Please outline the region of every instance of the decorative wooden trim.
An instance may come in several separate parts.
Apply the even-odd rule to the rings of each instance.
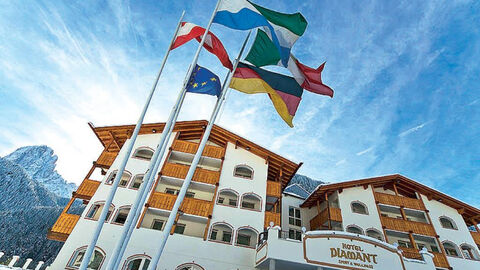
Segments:
[[[385,226],[384,227],[381,221],[381,213],[379,208],[379,204],[378,201],[375,201],[375,203],[377,210],[379,220],[382,227],[383,235],[386,243],[387,242],[388,244],[388,238],[386,233]],[[373,198],[375,198],[375,192],[374,187],[371,183],[371,187],[372,193]]]

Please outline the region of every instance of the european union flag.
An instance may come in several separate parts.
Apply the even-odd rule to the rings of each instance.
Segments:
[[[187,92],[212,95],[219,96],[221,92],[221,84],[219,80],[219,77],[207,69],[198,65],[197,64],[192,74],[187,86]]]

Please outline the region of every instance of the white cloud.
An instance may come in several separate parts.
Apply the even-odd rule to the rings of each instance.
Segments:
[[[397,136],[402,137],[403,137],[412,133],[418,131],[423,128],[423,127],[429,123],[429,121],[425,122],[419,125],[409,129],[402,132]]]

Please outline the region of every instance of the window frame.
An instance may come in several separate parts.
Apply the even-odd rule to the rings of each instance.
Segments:
[[[83,251],[83,256],[81,261],[80,259],[80,265],[83,260],[87,249],[87,245],[75,249],[67,262],[65,269],[79,269],[81,265],[75,266],[71,265],[78,255],[79,253]],[[103,257],[99,264],[98,269],[97,267],[98,270],[102,269],[103,264],[105,260],[106,254],[104,250],[97,246],[95,246],[93,254],[92,259],[95,258],[95,252],[99,252]]]
[[[186,224],[182,223],[177,223],[176,225],[175,223],[174,234],[179,234],[183,235],[185,234]],[[177,232],[177,228],[183,228],[181,233]]]
[[[365,235],[365,231],[360,227],[356,225],[350,224],[352,225],[349,225],[345,227],[345,231],[350,233],[362,235]],[[360,230],[361,233],[357,233],[349,232],[348,229],[350,228],[355,228],[359,230]]]
[[[445,216],[440,216],[438,219],[440,224],[443,229],[454,230],[458,230],[458,227],[453,219],[449,217]],[[446,220],[446,221],[450,222],[450,223],[452,226],[452,228],[446,227],[444,225],[442,221],[442,220]]]
[[[121,269],[124,270],[128,270],[128,267],[129,263],[138,259],[145,260],[149,260],[151,264],[151,257],[145,254],[136,254],[127,258],[124,263]],[[139,270],[144,270],[140,268]]]
[[[131,209],[131,205],[126,205],[128,206],[122,206],[118,208],[112,218],[110,223],[113,224],[123,226],[125,223],[127,219]],[[119,223],[115,221],[118,216],[119,215],[121,210],[123,210],[124,209],[129,209],[124,223]]]
[[[236,208],[238,208],[239,202],[239,197],[240,197],[238,192],[232,189],[226,188],[225,189],[221,189],[221,190],[217,192],[216,204],[219,205]],[[229,192],[235,194],[236,197],[235,201],[235,205],[230,205],[230,201],[233,199],[228,198],[224,195],[222,195],[222,192],[226,192],[224,191]],[[221,203],[219,203],[219,199],[222,197],[223,198],[223,202]]]
[[[167,220],[161,219],[153,219],[152,222],[151,226],[150,224],[150,229],[159,231],[163,231],[166,221]],[[161,226],[160,230],[154,229],[155,222],[162,222],[162,226]]]
[[[105,178],[104,184],[112,186],[115,179],[116,175],[118,172],[118,170],[115,170],[111,172],[106,179]],[[128,188],[130,183],[130,181],[132,178],[132,173],[127,170],[124,170],[122,177],[126,174],[129,176],[127,180],[127,182],[125,186],[121,185],[122,178],[121,177],[118,185],[118,187],[123,188]],[[109,180],[114,173],[115,174],[115,178],[114,176],[111,183],[109,183]]]
[[[369,215],[369,211],[367,205],[360,201],[352,201],[350,204],[351,208],[351,212],[354,214]],[[358,205],[362,206],[365,211],[365,213],[357,212],[353,209],[356,209],[354,208],[354,204],[358,204]]]
[[[101,206],[101,205],[105,206],[105,201],[96,201],[91,205],[89,209],[86,213],[84,217],[84,219],[96,221],[98,221],[98,219],[93,219],[95,218],[88,217],[88,215],[92,210],[95,206]],[[116,209],[115,205],[112,203],[110,206],[111,209],[112,208],[109,215],[108,212],[106,218],[104,222],[106,223],[109,222],[113,214],[115,213]],[[97,209],[96,211],[98,211]],[[95,216],[94,214],[93,216]],[[102,210],[103,212],[103,209]]]
[[[234,241],[234,237],[235,233],[234,227],[228,223],[224,222],[214,222],[210,227],[208,236],[208,241],[230,245],[232,245]],[[214,227],[219,225],[223,225],[229,228],[230,228],[231,237],[230,238],[230,242],[225,242],[221,240],[216,240],[218,239],[212,240],[211,237],[211,232],[214,230],[218,231],[217,232],[216,236],[218,236],[218,232],[221,230]],[[224,237],[222,232],[222,238]]]
[[[136,174],[136,175],[132,177],[129,185],[128,186],[129,189],[135,190],[139,190],[141,186],[144,182],[143,180],[145,175],[146,174]],[[138,188],[134,188],[133,186],[135,182],[135,179],[141,176],[142,178],[142,180]]]
[[[245,210],[261,212],[262,210],[263,201],[261,196],[253,192],[250,192],[242,194],[239,205],[241,209],[245,209]],[[256,197],[259,201],[259,209],[254,209],[256,208],[250,209],[252,208],[247,208],[243,207],[243,204],[245,196],[251,196]]]
[[[153,156],[155,152],[154,149],[151,148],[146,146],[143,146],[136,148],[131,157],[132,158],[133,158],[146,161],[150,161]],[[152,157],[148,158],[136,156],[139,151],[141,151],[142,150],[148,150],[152,152]]]
[[[369,228],[365,230],[365,236],[371,237],[371,236],[368,235],[369,230],[370,231],[373,231],[379,234],[381,239],[378,239],[374,237],[371,238],[373,238],[383,242],[386,240],[384,240],[385,238],[382,232],[379,230],[375,228]]]
[[[249,180],[253,180],[254,178],[254,169],[252,167],[245,164],[239,164],[235,166],[233,170],[233,176],[236,177]],[[243,167],[251,171],[251,175],[250,177],[239,175],[236,174],[237,168],[240,168],[238,167]]]
[[[293,226],[301,228],[303,223],[302,220],[300,208],[295,207],[293,206],[289,206],[288,217],[288,222],[289,226]],[[300,222],[300,227],[299,225],[293,224],[290,223],[290,219],[293,219],[294,221],[294,223],[296,223],[296,220],[299,220]],[[290,216],[290,209],[293,209],[293,216]],[[297,218],[295,214],[298,210],[298,214],[299,212],[300,217]]]
[[[254,240],[257,240],[259,235],[259,232],[254,228],[250,226],[241,226],[243,227],[239,227],[236,231],[235,238],[234,242],[236,247],[237,246],[242,247],[255,249],[257,244],[256,242],[253,246],[241,244],[238,243],[238,237],[241,235],[250,237],[250,239],[249,244],[253,237]],[[254,236],[247,235],[245,234],[241,234],[242,230],[248,231],[248,230],[254,233]]]
[[[458,258],[463,258],[463,254],[460,250],[458,246],[454,243],[450,241],[446,240],[441,243],[443,248],[445,251],[445,255],[448,256]],[[448,254],[447,249],[445,246],[445,244],[449,244],[453,247],[457,254],[458,255],[452,255]]]

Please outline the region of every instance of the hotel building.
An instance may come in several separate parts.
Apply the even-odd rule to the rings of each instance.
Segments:
[[[480,210],[447,195],[400,175],[393,175],[321,185],[310,194],[295,184],[289,186],[289,182],[301,165],[291,161],[227,130],[215,125],[195,173],[157,269],[180,270],[231,270],[276,269],[335,270],[340,269],[363,270],[424,270],[447,269],[480,270],[480,232],[477,225],[480,221]],[[124,145],[129,139],[134,129],[133,125],[97,127],[90,125],[104,149],[47,235],[49,239],[66,242],[49,269],[78,269],[107,197],[120,162],[125,155]],[[176,124],[154,184],[122,260],[121,269],[146,270],[162,236],[162,231],[205,129],[207,121],[184,121]],[[121,180],[93,256],[89,264],[89,269],[105,269],[135,198],[164,127],[163,123],[143,125]],[[81,201],[87,206],[81,215],[71,213],[71,205],[76,201]]]

